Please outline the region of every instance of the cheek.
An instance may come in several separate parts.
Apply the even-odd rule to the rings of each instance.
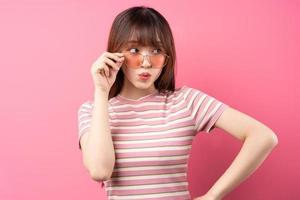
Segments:
[[[157,79],[160,75],[162,71],[163,70],[160,70],[156,72],[156,77]]]
[[[122,67],[122,70],[124,74],[127,78],[133,78],[135,76],[136,72],[132,69],[126,67]]]
[[[127,70],[127,74],[131,77],[135,77],[137,74],[136,70],[129,68]]]

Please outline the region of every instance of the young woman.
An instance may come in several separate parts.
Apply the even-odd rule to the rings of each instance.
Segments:
[[[205,195],[194,199],[199,200],[214,200],[221,199],[232,190],[255,170],[272,150],[277,143],[277,138],[273,131],[262,123],[216,99],[200,90],[186,86],[175,88],[175,78],[174,74],[176,53],[172,33],[168,23],[164,17],[153,8],[142,6],[129,8],[118,14],[114,21],[110,32],[107,50],[92,64],[91,73],[94,85],[94,99],[83,102],[78,111],[79,135],[79,147],[82,152],[84,165],[93,179],[102,183],[109,199],[126,199],[135,200],[159,199],[164,200],[191,199],[188,189],[186,172],[189,153],[193,138],[201,131],[209,133],[216,127],[222,129],[243,142],[241,150],[231,165]]]

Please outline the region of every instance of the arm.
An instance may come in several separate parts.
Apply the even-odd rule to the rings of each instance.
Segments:
[[[216,182],[204,196],[207,197],[205,199],[221,199],[243,181],[257,169],[262,163],[266,158],[273,148],[277,145],[278,141],[276,134],[269,128],[260,122],[241,112],[230,107],[228,107],[216,122],[214,126],[222,129],[243,142],[243,145],[240,151],[229,167],[225,172]]]
[[[115,155],[108,118],[108,94],[103,92],[95,91],[94,96],[94,104],[92,116],[91,126],[88,132],[84,134],[81,138],[80,143],[82,147],[82,152],[84,165],[88,170],[91,176],[94,180],[99,181],[106,180],[111,177],[115,161]]]

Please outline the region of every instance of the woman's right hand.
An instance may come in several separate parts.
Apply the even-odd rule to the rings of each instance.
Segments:
[[[101,55],[93,64],[91,68],[92,79],[93,79],[95,90],[109,93],[110,89],[115,81],[116,80],[116,76],[124,60],[124,55],[121,53],[117,53],[105,52],[101,54]]]

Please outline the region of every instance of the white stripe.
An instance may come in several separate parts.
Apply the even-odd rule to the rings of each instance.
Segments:
[[[114,168],[113,171],[116,172],[123,171],[121,172],[131,171],[148,170],[166,169],[171,169],[182,168],[182,167],[186,168],[187,166],[187,164],[177,164],[179,165],[174,165],[158,166],[149,166],[133,167],[126,167],[118,168]]]
[[[209,115],[208,120],[211,120],[214,115],[222,104],[220,101],[209,114],[208,117]],[[203,122],[204,124],[205,122],[203,119],[200,124],[201,125],[199,125],[197,130],[201,128],[203,126]]]
[[[183,95],[187,96],[186,95],[185,93],[180,93],[178,96],[173,99],[168,103],[166,104],[165,101],[161,101],[155,102],[157,101],[151,102],[145,102],[142,104],[123,104],[114,106],[114,108],[115,110],[121,108],[136,108],[143,107],[151,105],[157,106],[161,105],[170,105],[174,103],[174,101],[175,101],[181,98],[182,94]],[[125,111],[124,112],[125,113],[129,113]],[[161,98],[159,97],[158,97],[156,98]],[[122,112],[119,113],[123,113],[123,112]],[[163,97],[162,99],[164,99]]]
[[[111,178],[107,180],[110,181],[122,181],[137,180],[141,180],[145,179],[143,180],[155,179],[166,178],[183,177],[181,176],[186,177],[186,173],[173,173],[171,174],[165,174],[153,175],[137,176],[120,177],[111,177]]]
[[[146,102],[142,104],[123,104],[119,106],[114,106],[114,110],[117,110],[119,108],[124,108],[128,109],[133,108],[141,108],[149,106],[154,106],[167,105],[165,106],[174,104],[174,101],[170,101],[169,103],[161,102]],[[123,111],[117,112],[118,114],[118,116],[123,115],[139,113],[156,113],[156,112],[149,110],[151,111],[134,111],[130,110],[132,111]],[[184,103],[186,98],[187,97],[189,93],[187,92],[185,93],[181,93],[176,99],[182,97],[180,96],[184,95],[183,99],[178,104],[178,106]],[[187,90],[190,91],[191,91],[191,89]],[[113,113],[112,115],[114,115]]]
[[[187,191],[182,191],[178,192],[164,193],[157,194],[143,195],[136,195],[120,196],[110,196],[109,199],[114,200],[132,200],[136,199],[153,198],[158,198],[171,196],[171,197],[175,196],[184,195],[189,195],[189,192]]]
[[[83,128],[79,129],[79,137],[83,134],[89,129],[87,128],[90,128],[89,124],[88,126],[87,126]]]
[[[155,125],[155,127],[159,128],[162,127],[168,127],[173,124],[176,124],[180,122],[185,122],[193,119],[193,116],[189,116],[187,117],[178,119],[170,121],[170,122],[158,125]],[[189,109],[194,101],[191,100],[186,108],[176,113],[171,114],[165,118],[164,117],[160,118],[148,119],[143,119],[142,118],[143,122],[148,121],[159,121],[167,119],[172,115],[177,115],[184,112],[189,111]],[[112,128],[124,129],[128,130],[143,129],[152,128],[153,126],[153,125],[144,125],[126,126],[115,126],[111,125]],[[124,121],[129,122],[133,122],[138,121],[135,119],[141,119],[136,117],[132,119],[128,119],[122,120],[123,119],[111,120],[112,121],[119,122]],[[165,111],[157,111],[162,113]]]
[[[130,137],[147,136],[162,135],[166,135],[170,133],[176,133],[186,131],[188,131],[194,128],[194,127],[192,124],[191,126],[187,126],[183,127],[175,128],[169,130],[163,131],[157,131],[147,132],[147,131],[140,133],[111,133],[112,136],[123,137]]]
[[[89,123],[92,119],[93,118],[87,118],[87,119],[79,121],[79,124],[85,124]]]
[[[87,101],[83,103],[82,103],[79,108],[77,112],[79,116],[81,112],[85,113],[87,113],[85,112],[89,113],[93,110],[94,104],[92,101]],[[110,107],[108,107],[108,111],[112,111],[114,110]]]
[[[181,114],[179,113],[183,113],[190,110],[188,109],[190,108],[193,101],[194,100],[191,100],[186,108],[181,110],[180,111],[169,115],[165,118],[161,117],[163,118],[146,119],[142,119],[144,123],[144,121],[155,121],[168,120],[171,116]],[[167,127],[173,124],[184,122],[191,120],[192,120],[192,116],[187,116],[189,117],[177,119],[167,123],[165,123],[161,125],[156,125],[154,126],[158,128],[163,127]],[[117,128],[126,129],[128,130],[129,129],[133,130],[138,128],[142,128],[144,129],[153,127],[153,125],[149,125],[131,126],[114,126],[110,125],[111,129]],[[141,118],[136,118],[132,119],[126,119],[110,120],[110,123],[115,122],[133,122],[141,120]],[[147,134],[143,133],[138,133],[134,135],[136,136],[149,135],[155,135],[160,133],[151,133]],[[80,125],[82,123],[87,123],[91,121],[91,117],[90,119],[88,119],[80,121]],[[128,134],[112,134],[115,136],[121,136],[130,135]],[[189,88],[187,93],[185,95],[184,101],[185,100],[187,96],[191,90],[191,88]],[[164,113],[165,111],[161,110],[163,111],[158,111],[158,113]],[[192,98],[192,99],[196,98],[195,94]],[[82,129],[87,127],[88,125],[82,128]],[[182,103],[186,102],[185,101],[180,102]]]
[[[119,163],[131,162],[146,161],[160,161],[177,160],[184,159],[189,157],[189,155],[182,155],[180,156],[170,156],[162,157],[164,156],[149,157],[145,157],[129,158],[120,158],[116,159],[116,161],[114,162]]]
[[[160,152],[170,150],[179,150],[190,149],[191,145],[188,145],[186,146],[167,147],[157,147],[143,148],[127,149],[116,149],[115,152],[118,153],[122,153],[139,152],[150,152],[155,151]]]
[[[184,182],[169,183],[161,184],[153,184],[141,185],[125,186],[117,186],[107,187],[107,190],[130,190],[147,189],[151,189],[169,187],[183,186],[187,186],[188,184],[188,183],[184,181]]]
[[[90,101],[86,101],[88,102],[85,102],[81,104],[79,109],[78,112],[87,110],[91,110],[92,108],[93,107],[91,102]]]
[[[182,86],[181,90],[175,91],[169,96],[168,95],[167,100],[171,99],[175,96],[174,95],[179,93],[180,92],[179,96],[178,96],[175,98],[173,99],[177,100],[182,94],[183,92],[184,94],[184,88],[186,88],[186,86]],[[114,107],[114,108],[118,108],[122,107],[120,108],[130,106],[132,105],[127,104],[125,105],[115,106]],[[111,105],[117,104],[121,102],[120,101],[116,99],[115,99],[114,103],[113,101]],[[160,96],[156,96],[156,98],[166,99],[164,98],[166,97]]]
[[[113,141],[114,144],[137,144],[153,142],[159,142],[176,141],[187,141],[189,139],[193,139],[194,136],[185,136],[183,137],[170,138],[154,139],[144,140],[128,141]]]
[[[89,123],[80,123],[79,126],[79,132],[81,132],[86,129],[89,128],[90,128],[91,124]]]
[[[92,115],[93,114],[86,112],[83,113],[78,116],[79,121],[84,121],[82,119],[86,117],[90,117],[91,119]]]
[[[215,100],[212,98],[210,98],[207,104],[205,106],[201,113],[199,113],[197,114],[197,118],[195,124],[196,125],[195,128],[196,128],[200,127],[198,125],[202,120],[203,122],[204,117],[205,117],[209,107],[212,103]],[[198,113],[203,103],[204,99],[202,98],[201,97],[201,101],[198,102],[197,105],[193,111],[192,116],[195,116],[196,114],[197,111]],[[209,98],[207,95],[205,97]]]

